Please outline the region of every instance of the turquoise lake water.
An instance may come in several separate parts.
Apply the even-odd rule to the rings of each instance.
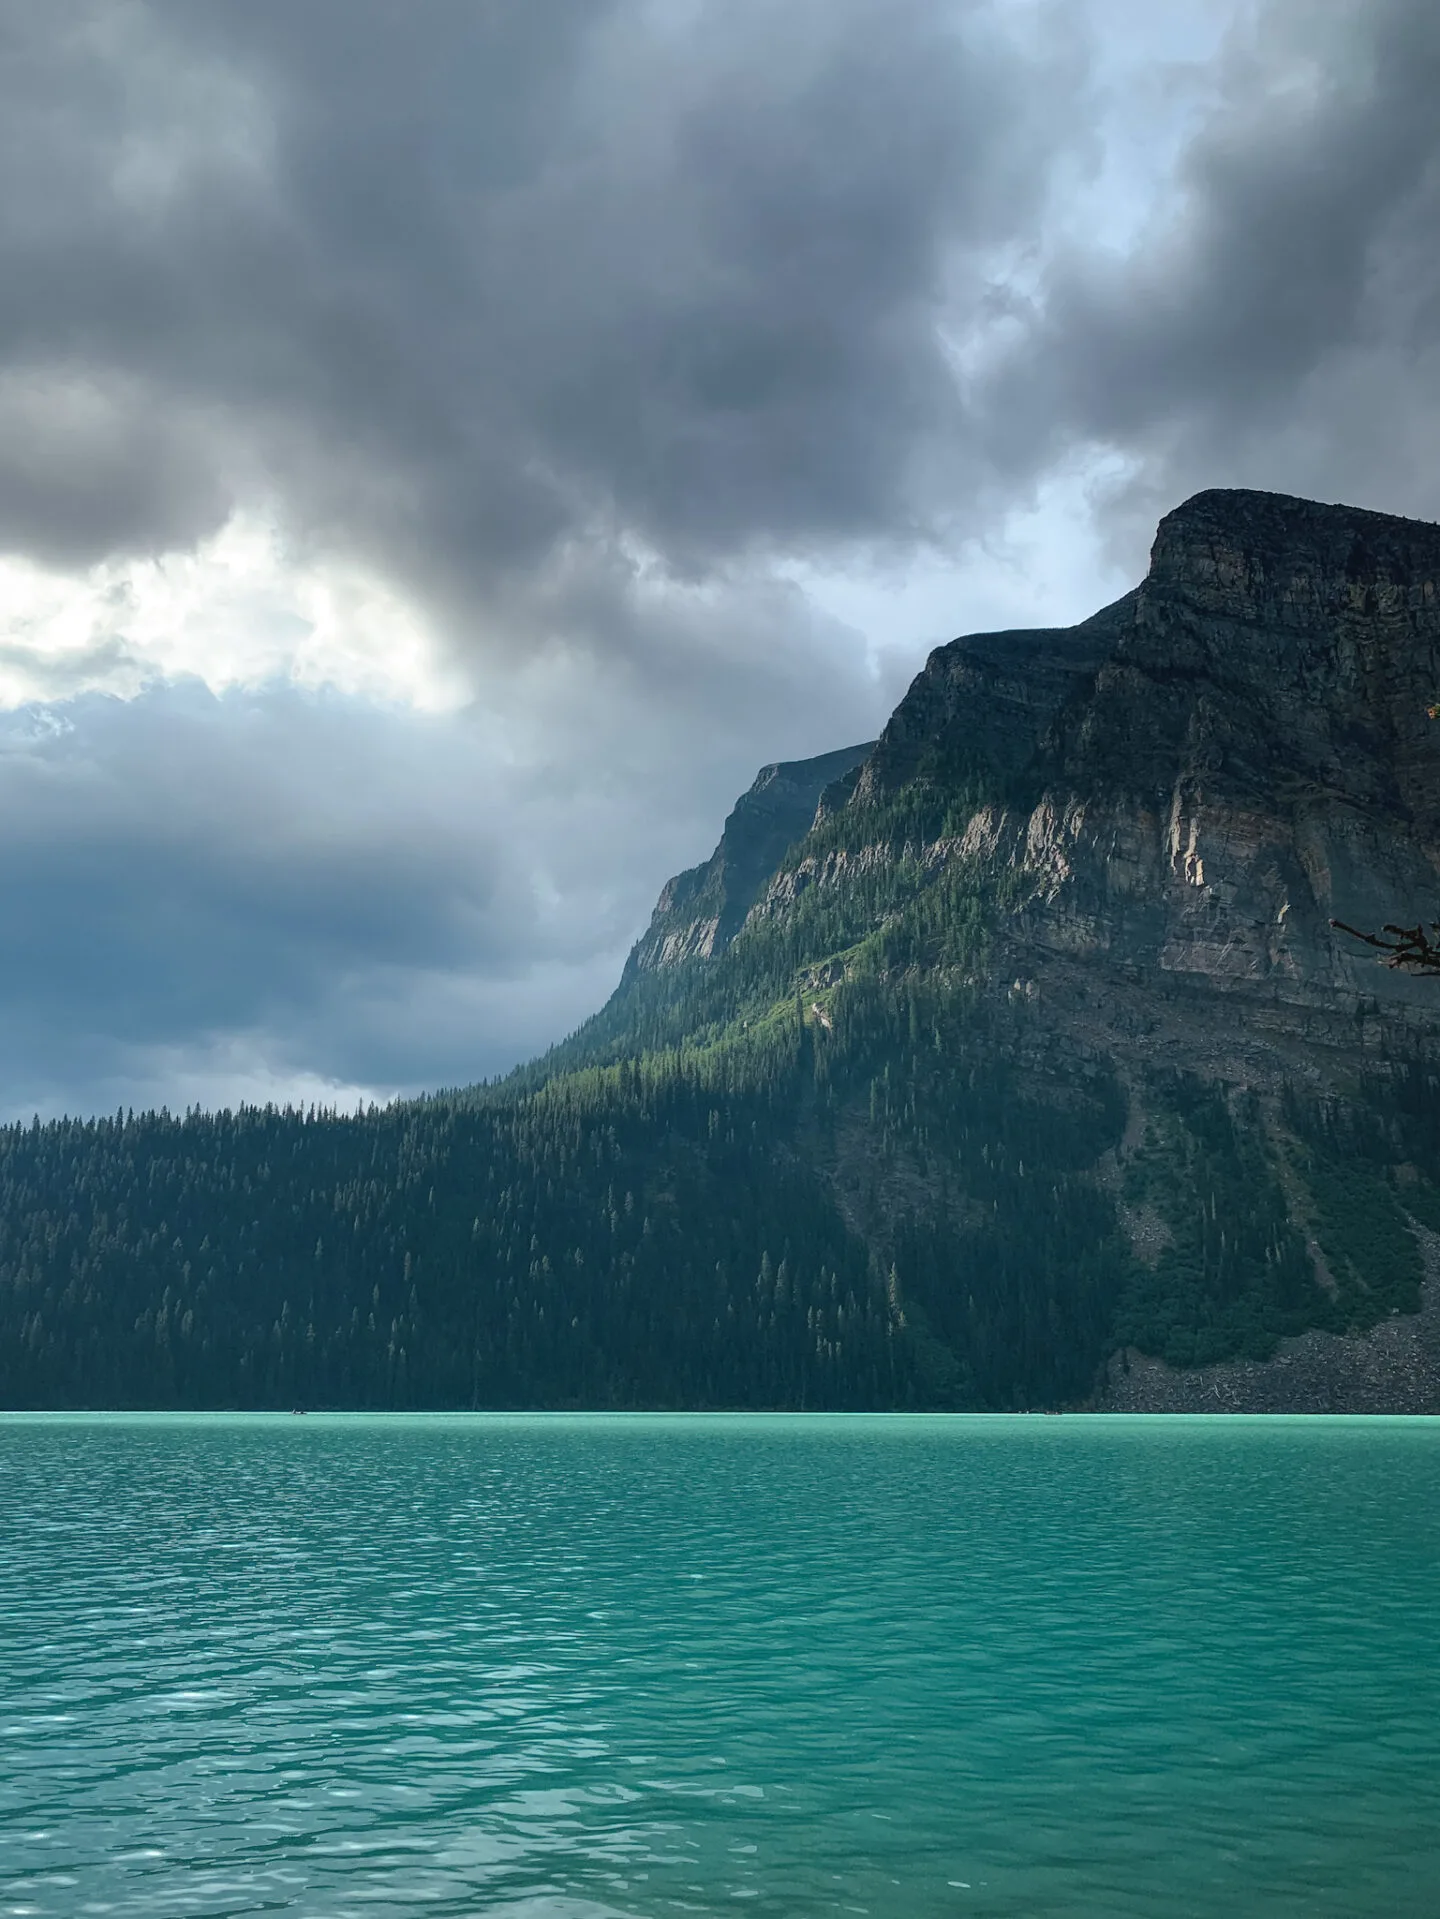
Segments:
[[[1257,1915],[1392,1919],[1440,1913],[1440,1422],[1374,1420],[815,1417],[107,1417],[0,1417],[0,1915],[526,1915],[526,1919],[641,1919],[670,1914],[1107,1919]]]

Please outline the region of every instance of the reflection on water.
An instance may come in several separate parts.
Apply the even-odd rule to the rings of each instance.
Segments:
[[[1425,1422],[874,1418],[306,1418],[0,1418],[0,1915],[516,1915],[560,1919],[740,1911],[786,1919],[848,1911],[890,1919],[1304,1915],[1397,1919],[1440,1911],[1440,1431]]]

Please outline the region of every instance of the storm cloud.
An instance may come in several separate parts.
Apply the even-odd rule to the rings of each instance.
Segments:
[[[540,0],[529,6],[206,0],[86,9],[62,1],[8,14],[0,184],[0,343],[17,423],[0,489],[0,538],[74,556],[173,544],[218,523],[248,488],[273,489],[301,536],[363,550],[454,607],[524,589],[577,545],[626,543],[691,577],[750,555],[933,534],[975,481],[964,409],[936,320],[979,299],[990,254],[1037,219],[1084,67],[1051,8],[1006,32],[1001,11],[922,0],[732,0],[724,8]]]
[[[13,706],[0,736],[0,1077],[5,1111],[309,1089],[379,1094],[501,1070],[596,1003],[665,873],[707,853],[729,802],[759,764],[866,735],[934,641],[992,620],[1073,618],[1136,572],[1156,515],[1204,484],[1243,483],[1440,516],[1440,266],[1440,18],[1428,0],[1186,0],[1162,10],[1130,0],[425,0],[15,0],[0,13],[0,687]]]
[[[493,1076],[540,1051],[604,1001],[663,876],[710,844],[734,794],[736,764],[822,746],[862,728],[874,690],[859,670],[826,677],[845,640],[782,593],[768,609],[745,602],[747,637],[765,653],[746,662],[744,702],[713,611],[689,610],[687,700],[709,688],[704,727],[677,726],[675,689],[650,674],[543,656],[459,711],[428,713],[281,683],[217,696],[197,680],[154,681],[129,698],[85,692],[0,713],[0,1098],[8,1115],[292,1097],[341,1105]]]
[[[1020,337],[994,368],[986,405],[992,454],[1022,479],[1076,448],[1107,448],[1125,457],[1143,525],[1200,486],[1229,482],[1334,498],[1422,517],[1440,517],[1440,469],[1432,452],[1440,416],[1440,114],[1440,12],[1422,0],[1280,0],[1234,26],[1209,79],[1209,103],[1129,251],[1117,256],[1068,239],[1049,263]]]

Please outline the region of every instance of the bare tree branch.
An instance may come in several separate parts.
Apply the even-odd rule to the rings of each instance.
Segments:
[[[1422,925],[1406,928],[1391,924],[1385,925],[1380,934],[1361,931],[1337,920],[1330,920],[1331,927],[1376,949],[1382,956],[1381,963],[1392,969],[1407,969],[1423,975],[1440,975],[1440,940],[1431,936],[1440,934],[1440,922],[1433,922],[1428,930]]]

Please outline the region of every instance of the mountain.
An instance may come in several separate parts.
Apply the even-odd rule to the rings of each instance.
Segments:
[[[968,636],[934,652],[874,745],[767,768],[732,813],[712,859],[669,882],[610,1002],[568,1041],[506,1083],[349,1119],[268,1112],[62,1124],[0,1133],[0,1403],[13,1404],[1244,1406],[1440,1409],[1440,985],[1387,970],[1329,922],[1368,926],[1429,911],[1440,862],[1440,728],[1426,714],[1440,684],[1440,527],[1269,494],[1199,494],[1161,521],[1145,581],[1076,628]]]
[[[753,903],[790,847],[812,827],[820,800],[832,785],[840,791],[876,745],[873,741],[808,760],[766,765],[727,818],[719,844],[709,860],[672,878],[662,891],[649,928],[632,952],[626,972],[650,970],[691,958],[711,958],[725,949],[740,929]]]

